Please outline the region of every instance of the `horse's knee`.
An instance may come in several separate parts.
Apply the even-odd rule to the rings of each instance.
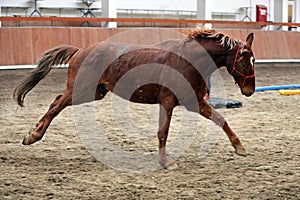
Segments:
[[[225,119],[221,115],[217,114],[218,115],[211,116],[211,120],[217,125],[220,127],[222,127],[226,124],[224,123],[227,123]]]
[[[200,114],[208,119],[212,121],[217,125],[221,127],[223,127],[226,122],[226,121],[222,115],[221,115],[213,109],[207,106],[203,106],[205,107],[200,107],[199,110]]]
[[[160,130],[157,135],[159,140],[163,142],[166,142],[166,140],[168,136],[168,130],[167,130],[163,129],[165,130]]]

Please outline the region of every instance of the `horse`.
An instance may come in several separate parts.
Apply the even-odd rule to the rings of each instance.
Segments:
[[[65,91],[54,99],[48,110],[36,125],[35,129],[23,138],[23,145],[29,145],[41,140],[52,120],[66,107],[103,99],[109,91],[132,102],[148,104],[159,104],[159,126],[157,134],[158,138],[158,161],[161,166],[167,168],[174,165],[174,161],[167,158],[166,151],[166,145],[173,109],[177,106],[183,106],[189,111],[196,112],[220,126],[227,135],[237,155],[247,156],[245,148],[222,115],[212,108],[204,98],[207,91],[207,79],[218,68],[225,67],[240,89],[242,95],[249,97],[255,92],[254,55],[251,47],[255,35],[251,32],[244,42],[212,29],[202,28],[193,29],[182,39],[171,39],[152,45],[131,45],[105,41],[88,47],[82,48],[66,45],[55,47],[47,51],[38,62],[37,68],[14,89],[13,97],[20,107],[24,107],[24,99],[28,92],[34,88],[50,71],[55,65],[68,64],[67,82]],[[173,75],[177,73],[187,81],[192,90],[185,90],[181,81]],[[139,68],[139,75],[132,75],[125,81],[119,84],[125,75]],[[144,82],[142,81],[149,76],[158,78],[154,81]],[[168,66],[165,72],[161,65]],[[125,89],[130,87],[131,93]]]

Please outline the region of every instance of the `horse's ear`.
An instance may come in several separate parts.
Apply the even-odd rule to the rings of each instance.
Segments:
[[[246,40],[247,46],[251,48],[254,37],[254,33],[251,33],[247,36]]]

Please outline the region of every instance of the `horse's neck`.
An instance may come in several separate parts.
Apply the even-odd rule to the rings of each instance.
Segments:
[[[226,47],[221,46],[220,44],[215,41],[210,41],[202,44],[200,43],[206,51],[207,51],[211,58],[214,62],[217,68],[223,67],[226,66],[226,59],[228,55],[228,51]]]
[[[199,43],[195,40],[190,39],[186,39],[180,40],[176,39],[174,40],[170,40],[154,45],[156,48],[160,48],[169,51],[178,55],[185,59],[195,67],[200,72],[203,77],[207,77],[219,68],[226,65],[226,59],[227,53],[226,49],[220,45],[215,41],[211,40],[207,40]]]
[[[228,54],[226,48],[220,45],[215,41],[211,40],[200,42],[200,43],[194,40],[193,41],[186,43],[186,45],[185,49],[188,49],[188,53],[194,62],[195,63],[191,63],[198,68],[198,72],[200,70],[202,75],[204,76],[208,76],[221,67],[226,66],[226,58]]]

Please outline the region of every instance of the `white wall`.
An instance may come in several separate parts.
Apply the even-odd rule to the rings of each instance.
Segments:
[[[273,0],[216,0],[209,0],[211,5],[211,12],[225,12],[240,13],[235,20],[242,19],[245,14],[245,10],[240,7],[253,7],[249,11],[250,16],[253,21],[256,21],[256,12],[255,8],[257,4],[261,4],[266,6],[270,12],[269,13],[270,15],[268,19],[270,21],[274,21],[273,8]],[[139,0],[117,0],[117,7],[127,9],[155,9],[176,10],[180,10],[197,11],[197,0]]]
[[[0,0],[0,5],[4,5],[11,6],[15,5],[22,6],[26,6],[31,2],[27,0]]]
[[[85,5],[79,0],[43,0],[41,1],[37,1],[37,7],[62,8],[68,8],[62,16],[75,16],[77,17],[82,15],[79,10],[76,10],[76,8],[85,8]],[[0,0],[0,6],[3,7],[12,7],[8,9],[6,8],[2,8],[2,14],[3,16],[8,15],[8,16],[15,15],[26,15],[24,11],[26,10],[17,8],[18,7],[29,7],[27,13],[27,15],[31,15],[30,14],[34,9],[34,1],[32,0]],[[45,10],[39,10],[42,11],[42,15],[55,15],[60,16],[60,12],[57,10],[52,9],[49,9]],[[95,8],[101,8],[101,2],[100,0],[96,2],[95,2],[92,7]],[[71,9],[75,9],[72,12]]]
[[[258,4],[262,4],[266,6],[269,10],[269,14],[268,21],[274,21],[274,2],[279,0],[219,0],[209,0],[211,5],[211,12],[230,12],[239,13],[235,20],[240,20],[245,14],[245,10],[241,9],[241,7],[249,6],[253,8],[249,12],[250,16],[253,21],[256,21],[256,15],[255,6]],[[152,9],[175,10],[183,10],[196,11],[197,7],[197,0],[116,0],[116,4],[118,9]],[[38,2],[38,6],[61,7],[79,7],[83,5],[77,0],[44,0]],[[0,0],[0,4],[5,5],[27,5],[32,6],[29,10],[29,15],[33,8],[33,3],[31,3],[27,0]],[[100,8],[101,6],[101,0],[99,0],[92,6]],[[18,10],[19,14],[24,15],[24,13]],[[6,14],[2,9],[2,15]],[[298,1],[298,5],[300,0],[295,0]]]
[[[295,0],[295,9],[293,10],[297,11],[299,11],[295,13],[295,21],[296,23],[300,23],[300,0]],[[300,31],[300,27],[298,27],[297,30]]]
[[[240,13],[238,17],[238,19],[242,19],[245,15],[246,13],[244,8],[241,7],[250,7],[252,8],[248,9],[248,14],[252,20],[252,21],[256,21],[256,5],[265,5],[267,8],[270,15],[268,21],[272,21],[273,17],[273,13],[271,12],[270,11],[270,6],[272,11],[273,4],[273,0],[226,0],[226,4],[224,0],[222,4],[220,0],[212,0],[213,7],[213,11],[211,12],[225,12],[223,11],[229,12],[233,12]]]
[[[123,9],[152,9],[171,10],[181,10],[196,11],[196,0],[117,0],[117,2],[118,8]]]

